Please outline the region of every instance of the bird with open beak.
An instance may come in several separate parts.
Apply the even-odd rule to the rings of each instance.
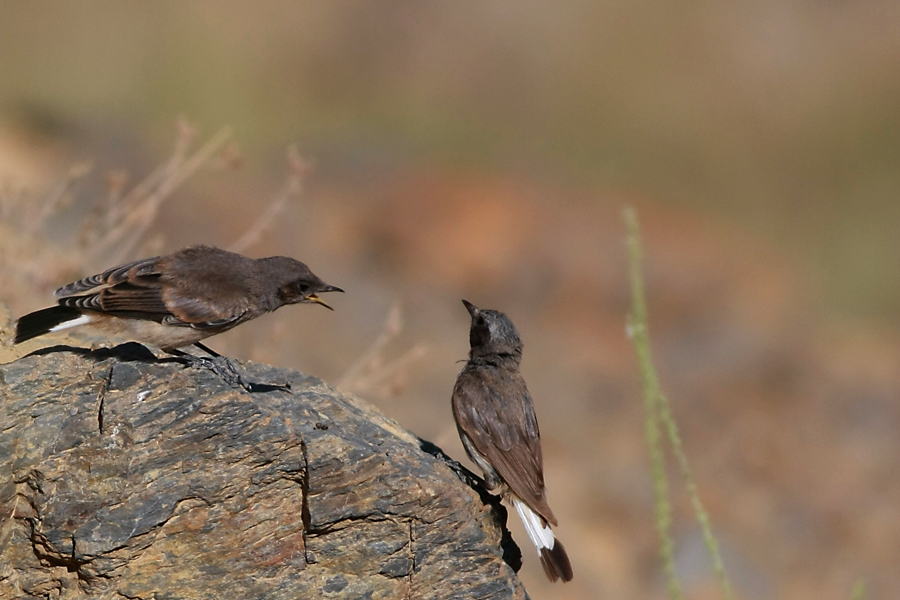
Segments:
[[[291,258],[280,256],[254,259],[209,246],[193,246],[169,255],[144,259],[116,267],[69,284],[55,291],[58,305],[25,315],[17,321],[14,343],[19,343],[49,333],[83,325],[88,325],[144,343],[160,347],[164,351],[185,357],[177,348],[195,345],[217,358],[221,357],[199,342],[288,304],[317,303],[331,309],[318,295],[327,292],[343,292],[340,288],[326,284],[303,263]]]

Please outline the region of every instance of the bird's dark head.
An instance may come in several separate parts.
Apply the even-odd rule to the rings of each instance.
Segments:
[[[521,359],[523,346],[516,328],[510,319],[502,312],[491,310],[482,310],[463,299],[463,303],[471,316],[470,339],[470,357],[490,355],[508,355],[514,357],[517,361]]]
[[[344,292],[341,288],[326,284],[303,263],[294,259],[286,257],[272,257],[264,259],[266,268],[271,270],[272,275],[278,282],[278,296],[283,304],[308,303],[317,303],[331,310],[334,310],[320,298],[318,294],[329,292]]]

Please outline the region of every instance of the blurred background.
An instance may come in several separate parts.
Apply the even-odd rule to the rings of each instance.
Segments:
[[[900,598],[900,167],[900,3],[884,0],[655,3],[643,1],[500,2],[198,2],[5,2],[0,9],[0,298],[12,318],[50,304],[55,287],[123,261],[203,242],[257,256],[283,254],[298,258],[348,294],[329,298],[335,313],[313,306],[290,307],[210,341],[212,347],[233,357],[300,369],[365,398],[407,427],[465,463],[450,412],[450,392],[468,348],[468,316],[459,299],[509,313],[526,343],[523,367],[541,423],[549,498],[574,565],[573,583],[549,585],[518,522],[509,523],[526,559],[520,575],[533,598],[664,598],[636,363],[624,329],[629,300],[621,208],[633,204],[642,219],[652,336],[656,360],[739,598],[845,599],[856,585],[865,598]],[[688,598],[719,598],[697,524],[673,471],[675,558]],[[2,350],[5,361],[49,342],[44,340]]]

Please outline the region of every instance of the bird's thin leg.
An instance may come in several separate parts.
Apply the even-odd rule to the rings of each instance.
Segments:
[[[220,358],[221,355],[200,342],[194,342],[194,346],[205,352],[214,358]]]
[[[243,376],[237,365],[230,359],[221,355],[202,344],[198,342],[193,344],[211,356],[209,357],[201,357],[175,349],[169,349],[163,350],[176,357],[188,366],[205,368],[213,372],[228,384],[240,387],[249,393],[271,391],[275,390],[290,391],[290,384],[265,384],[249,382]]]
[[[239,370],[236,364],[230,359],[221,355],[204,344],[198,341],[193,344],[194,346],[208,354],[215,361],[221,362],[227,364],[227,368],[237,374]]]
[[[251,392],[258,391],[268,391],[272,389],[287,391],[291,389],[289,383],[281,384],[270,384],[248,383],[245,385],[242,378],[241,386]],[[223,357],[218,353],[200,342],[195,342],[193,345],[207,353],[215,359],[228,362],[228,367],[236,373],[239,373],[237,366],[228,357]]]

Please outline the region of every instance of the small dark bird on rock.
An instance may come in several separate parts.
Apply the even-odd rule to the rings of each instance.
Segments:
[[[500,493],[517,511],[531,540],[536,547],[544,570],[550,581],[570,581],[573,576],[571,564],[564,547],[554,536],[550,526],[557,526],[557,521],[546,500],[539,430],[530,395],[519,371],[523,347],[515,326],[505,314],[491,310],[481,310],[463,299],[471,318],[469,360],[459,375],[453,391],[452,409],[462,443],[471,460],[483,471],[487,488]]]
[[[55,292],[59,305],[28,314],[17,320],[15,344],[49,333],[88,324],[108,332],[126,336],[133,340],[157,346],[169,353],[190,357],[176,349],[193,344],[217,358],[220,356],[199,342],[203,339],[230,330],[238,325],[289,304],[302,303],[317,303],[331,309],[317,294],[344,290],[326,284],[303,263],[291,258],[280,256],[256,259],[208,246],[194,246],[166,256],[149,258],[122,265],[64,286]]]

